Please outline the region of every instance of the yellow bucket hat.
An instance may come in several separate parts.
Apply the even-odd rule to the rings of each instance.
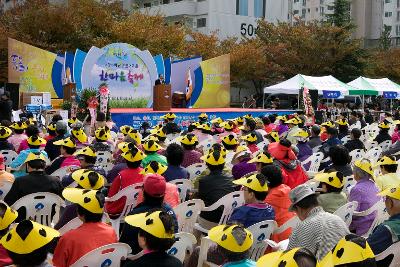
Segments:
[[[241,185],[251,189],[258,192],[267,192],[268,190],[268,186],[266,180],[263,176],[262,174],[254,174],[248,177],[244,177],[237,180],[234,180],[233,183],[237,185]],[[264,179],[263,185],[260,181],[260,179]]]
[[[158,151],[162,148],[161,147],[156,141],[152,140],[148,140],[143,144],[143,148],[145,151],[154,152]]]
[[[63,146],[71,148],[76,148],[76,144],[74,140],[69,137],[66,138],[55,142],[53,144],[57,146]]]
[[[38,153],[40,152],[34,153],[30,152],[24,162],[25,163],[35,160],[41,160],[46,162],[47,160],[47,159],[42,153]]]
[[[83,143],[87,142],[88,138],[86,134],[82,128],[78,129],[72,129],[71,133],[79,142]]]
[[[221,141],[225,144],[228,145],[237,145],[239,144],[237,138],[232,134],[228,135],[227,135],[223,137]]]
[[[162,138],[166,138],[167,136],[165,129],[165,127],[163,127],[157,130],[152,134],[154,134],[158,137]]]
[[[246,251],[250,249],[253,244],[253,236],[251,232],[246,229],[241,227],[237,225],[219,225],[209,230],[208,235],[209,238],[220,246],[224,248],[229,251],[236,253],[241,253]]]
[[[293,136],[294,137],[307,138],[309,137],[309,133],[306,131],[302,129],[300,129],[294,133]]]
[[[237,117],[235,120],[236,122],[240,124],[244,123],[244,118],[242,117]]]
[[[336,123],[341,126],[348,126],[349,124],[346,119],[342,119],[344,118],[337,120]]]
[[[44,144],[46,144],[46,140],[42,138],[35,135],[32,136],[27,139],[28,144],[31,145],[36,146],[40,146]]]
[[[7,137],[11,136],[12,132],[13,131],[9,128],[8,127],[0,126],[0,138],[2,139],[9,138]]]
[[[200,119],[208,119],[208,115],[206,113],[202,113],[197,117]]]
[[[119,128],[120,132],[126,136],[128,133],[129,132],[134,129],[132,126],[126,125],[124,125]]]
[[[68,124],[70,125],[75,124],[80,121],[75,117],[71,117],[73,118],[68,119]]]
[[[284,252],[285,251],[280,251],[274,252],[267,254],[260,258],[257,262],[257,267],[263,267],[267,266],[272,267],[278,267],[282,266],[289,267],[298,267],[298,265],[296,261],[295,260],[295,256],[296,252],[301,248],[294,248],[294,249]]]
[[[56,123],[54,122],[52,122],[48,124],[47,129],[51,131],[55,131],[56,129]]]
[[[190,134],[187,134],[179,139],[180,143],[182,144],[191,146],[199,144],[198,143],[198,139],[196,135],[192,134],[188,133]]]
[[[384,190],[377,194],[380,196],[387,196],[395,199],[400,200],[400,185],[395,186],[393,185],[385,190]]]
[[[222,147],[219,149],[215,149],[212,147],[211,147],[208,152],[208,154],[210,154],[214,152],[215,151],[219,151],[222,156],[225,157],[226,157],[227,153],[227,150],[223,147]]]
[[[388,122],[390,121],[384,120],[382,122],[378,124],[378,127],[382,129],[390,129],[390,124],[392,123]]]
[[[0,207],[2,206],[3,209],[5,209],[5,211],[2,217],[0,217],[0,230],[3,230],[10,226],[16,219],[18,216],[18,212],[9,207],[6,203],[2,202],[0,202]]]
[[[103,212],[103,208],[104,204],[100,199],[102,194],[100,191],[96,190],[83,189],[73,188],[65,188],[62,193],[63,197],[67,200],[73,203],[77,204],[88,211],[92,213],[98,214],[102,214]]]
[[[259,153],[258,155],[249,161],[247,162],[250,163],[256,163],[271,164],[273,163],[273,159],[272,156],[269,155],[269,156],[263,153]]]
[[[328,121],[323,123],[322,122],[321,126],[325,126],[330,128],[335,126],[333,121]]]
[[[363,159],[355,161],[354,166],[359,168],[372,176],[374,176],[374,173],[371,162],[369,160],[365,159]]]
[[[301,119],[295,117],[289,120],[285,121],[286,124],[290,124],[297,125],[301,123],[302,122]]]
[[[235,125],[233,121],[226,121],[222,123],[221,124],[220,126],[226,130],[228,131],[233,130],[233,129]]]
[[[225,156],[222,155],[223,152],[215,150],[214,150],[208,154],[201,157],[202,160],[207,163],[211,165],[220,165],[225,163]]]
[[[0,242],[3,247],[7,250],[17,254],[28,254],[46,245],[51,242],[54,238],[59,236],[61,234],[59,232],[51,228],[37,223],[30,220],[24,220],[10,230],[6,235],[1,238]],[[26,229],[29,229],[28,234],[26,234]]]
[[[396,165],[398,164],[397,161],[387,156],[384,156],[380,158],[377,162],[375,166],[392,165]]]
[[[140,144],[142,140],[142,136],[139,131],[135,130],[136,129],[132,129],[127,133],[127,137],[128,136],[133,139],[136,143],[136,144]]]
[[[174,228],[169,229],[165,229],[165,227],[161,219],[160,220],[160,215],[166,212],[160,211],[151,212],[143,213],[132,215],[125,217],[125,222],[132,226],[137,227],[157,238],[166,239],[170,239],[174,238]]]
[[[74,171],[71,176],[73,180],[77,182],[77,184],[83,188],[84,189],[90,189],[97,190],[103,187],[105,183],[105,177],[94,171],[87,169],[80,169],[75,171]],[[93,184],[91,183],[96,182]]]
[[[156,161],[152,161],[139,173],[142,174],[156,174],[163,175],[166,171],[168,168],[167,166],[160,163]]]
[[[247,114],[242,117],[245,119],[253,119],[253,118],[252,114]]]
[[[110,139],[111,137],[110,131],[109,131],[108,127],[100,127],[102,128],[98,128],[95,132],[95,137],[100,140],[102,141],[106,141]]]
[[[249,134],[245,136],[242,136],[241,139],[246,141],[249,142],[253,143],[257,141],[257,136],[253,133]]]
[[[164,115],[166,119],[170,120],[174,120],[177,116],[173,113],[170,112]]]
[[[276,121],[280,121],[278,120],[285,122],[287,121],[287,116],[285,115],[280,115],[282,116],[277,116],[276,119]]]
[[[274,131],[273,131],[267,135],[270,136],[275,142],[279,142],[280,140],[280,138],[278,132]]]
[[[202,129],[207,131],[211,131],[211,125],[209,123],[205,123],[201,125],[200,124],[199,129]]]
[[[24,122],[20,121],[18,122],[14,122],[10,127],[17,130],[23,130],[27,128],[27,126]]]
[[[145,154],[140,150],[137,147],[133,146],[134,147],[130,146],[130,148],[128,145],[129,150],[123,153],[122,154],[121,156],[126,160],[130,162],[135,162],[143,160],[145,158]]]
[[[336,188],[342,188],[344,185],[344,178],[342,173],[340,172],[331,172],[329,173],[320,173],[315,175],[314,179],[317,181],[319,181],[330,185]]]
[[[96,152],[92,147],[88,146],[86,147],[81,149],[74,153],[75,156],[84,155],[92,157],[97,157]]]
[[[222,118],[218,117],[212,120],[211,121],[212,124],[221,124],[223,122]]]
[[[339,266],[354,263],[358,263],[362,262],[366,260],[375,258],[375,256],[367,241],[362,237],[353,234],[349,234],[340,240],[337,244],[334,249],[325,256],[320,263],[320,266]]]

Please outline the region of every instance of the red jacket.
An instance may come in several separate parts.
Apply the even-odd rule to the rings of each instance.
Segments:
[[[275,213],[275,220],[279,226],[283,225],[283,224],[296,215],[292,212],[289,212],[288,210],[291,204],[290,200],[289,195],[291,189],[285,184],[282,184],[278,186],[269,189],[268,194],[265,200],[266,203],[271,205],[274,209]],[[288,239],[291,233],[291,229],[289,229],[284,232],[273,236],[273,240],[277,242]]]

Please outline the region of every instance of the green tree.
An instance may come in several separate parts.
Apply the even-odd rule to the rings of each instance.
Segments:
[[[333,7],[334,9],[334,13],[332,14],[328,14],[326,15],[329,23],[338,27],[352,27],[351,12],[351,4],[349,0],[335,0]]]
[[[382,50],[389,50],[391,46],[392,41],[391,40],[391,27],[387,25],[384,25],[384,29],[380,37],[379,42],[379,48]]]

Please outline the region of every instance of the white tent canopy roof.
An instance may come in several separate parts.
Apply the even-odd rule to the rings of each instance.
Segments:
[[[349,85],[356,88],[356,90],[370,90],[380,92],[400,92],[400,86],[389,79],[388,78],[374,79],[364,77],[360,77],[347,84]]]
[[[350,90],[356,89],[342,82],[330,75],[328,76],[316,77],[299,74],[291,78],[278,84],[264,88],[264,93],[273,93],[294,94],[298,94],[300,89],[303,87],[305,87],[311,90],[318,90],[321,95],[323,91],[340,91],[343,95],[347,95]]]

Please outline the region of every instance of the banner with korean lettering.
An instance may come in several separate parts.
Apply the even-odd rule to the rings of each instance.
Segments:
[[[386,99],[396,99],[398,97],[398,93],[396,92],[383,92],[383,97]]]
[[[54,89],[52,78],[52,69],[57,56],[56,54],[44,50],[22,42],[18,41],[14,39],[8,38],[8,83],[20,83],[20,92],[50,92],[52,98],[59,97]]]
[[[110,106],[115,108],[120,107],[132,107],[130,108],[148,107],[152,105],[153,86],[157,76],[157,68],[151,54],[147,51],[142,51],[131,45],[123,43],[114,43],[107,46],[101,49],[92,47],[89,51],[85,59],[82,70],[81,79],[83,88],[99,88],[100,85],[106,83],[110,91]]]
[[[341,92],[339,91],[323,91],[323,98],[332,99],[336,99],[340,97],[341,96]]]

